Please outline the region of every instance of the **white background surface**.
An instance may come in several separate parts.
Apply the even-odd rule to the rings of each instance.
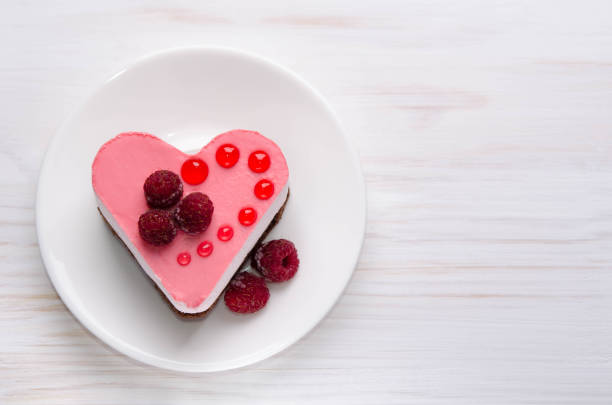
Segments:
[[[0,404],[166,404],[214,403],[557,404],[608,404],[612,402],[612,158],[612,47],[611,2],[421,1],[316,1],[301,5],[271,0],[236,4],[193,1],[159,2],[13,2],[3,2],[0,18],[0,250],[2,273],[0,284]],[[142,55],[168,47],[200,44],[233,46],[266,56],[298,72],[329,98],[359,150],[368,187],[369,225],[361,261],[346,293],[328,317],[302,341],[274,358],[241,370],[198,376],[170,373],[136,364],[99,343],[76,322],[55,294],[45,274],[36,245],[34,202],[38,171],[47,142],[65,119],[105,77]]]

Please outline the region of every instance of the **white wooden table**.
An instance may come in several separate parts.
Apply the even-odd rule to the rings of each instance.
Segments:
[[[0,222],[0,404],[196,404],[209,403],[270,404],[611,404],[612,394],[612,1],[311,1],[307,2],[257,1],[236,4],[194,1],[112,1],[3,2],[0,14]],[[368,187],[369,221],[362,257],[350,285],[334,310],[310,335],[280,355],[245,369],[211,375],[183,375],[142,366],[114,352],[89,334],[66,310],[46,277],[36,242],[34,202],[39,167],[47,144],[61,123],[107,76],[146,53],[170,47],[198,44],[231,46],[264,55],[298,72],[329,98],[359,150]]]

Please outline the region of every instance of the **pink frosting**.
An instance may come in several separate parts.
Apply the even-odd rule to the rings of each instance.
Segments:
[[[154,136],[142,133],[128,133],[120,134],[103,145],[98,152],[92,166],[92,182],[95,193],[123,230],[133,245],[137,248],[169,294],[175,299],[192,308],[199,306],[209,295],[256,225],[244,226],[239,223],[238,214],[241,208],[248,206],[255,208],[258,214],[257,221],[261,219],[288,181],[288,169],[284,156],[277,145],[257,132],[242,130],[234,130],[218,135],[196,155],[207,163],[209,170],[208,178],[201,184],[193,186],[183,182],[185,195],[197,191],[207,194],[214,204],[214,212],[209,229],[194,237],[180,231],[171,244],[161,247],[151,246],[141,239],[138,229],[138,217],[149,209],[144,198],[143,183],[150,174],[159,169],[167,169],[179,174],[183,162],[191,156],[182,152]],[[228,169],[220,167],[214,158],[218,146],[230,142],[239,149],[240,157],[236,165]],[[264,173],[253,173],[248,166],[248,157],[254,150],[265,150],[271,158],[271,167]],[[269,200],[260,200],[255,197],[253,190],[255,183],[264,178],[274,182],[274,194]],[[230,225],[234,230],[233,239],[224,243],[217,238],[217,229],[223,225]],[[214,243],[214,251],[208,258],[197,255],[197,247],[204,239]],[[185,267],[177,264],[177,254],[187,251],[191,254],[191,263]]]

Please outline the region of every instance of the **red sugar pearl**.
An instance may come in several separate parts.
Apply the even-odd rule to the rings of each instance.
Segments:
[[[234,232],[232,227],[228,225],[224,225],[219,228],[217,233],[218,239],[225,242],[230,240],[233,236]]]
[[[225,168],[230,168],[234,166],[238,162],[240,153],[237,147],[231,144],[224,144],[217,149],[216,155],[216,159],[219,165]]]
[[[182,265],[180,266],[185,266],[189,264],[191,260],[191,257],[189,253],[187,252],[182,252],[178,254],[177,259],[178,264]]]
[[[257,218],[257,213],[254,208],[249,207],[245,207],[239,211],[238,218],[240,223],[245,226],[249,226],[255,223],[255,222]]]
[[[208,167],[206,163],[201,159],[197,158],[190,158],[184,162],[181,168],[181,176],[185,182],[191,185],[196,185],[201,183],[205,181],[208,175]]]
[[[204,241],[198,245],[197,250],[198,255],[202,257],[207,257],[211,255],[213,251],[213,246],[212,242],[208,241]]]
[[[264,151],[258,150],[259,151],[252,152],[249,157],[248,162],[249,167],[253,172],[258,173],[262,173],[266,171],[270,166],[270,158],[268,154]]]
[[[269,199],[274,193],[274,184],[270,181],[266,179],[258,181],[254,188],[254,193],[257,198],[263,200]]]

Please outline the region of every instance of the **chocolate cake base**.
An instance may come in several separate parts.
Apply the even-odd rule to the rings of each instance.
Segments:
[[[262,234],[243,262],[236,271],[237,272],[247,264],[255,250],[258,248],[275,226],[280,222],[290,194],[289,190],[288,190],[286,199],[266,229]],[[223,294],[223,290],[217,299],[207,310],[197,313],[185,313],[178,310],[166,296],[162,290],[158,286],[151,278],[147,276],[163,298],[176,315],[177,315],[182,319],[198,319],[206,316],[208,312],[214,308]],[[98,209],[100,215],[116,237],[123,242],[101,212],[99,208]],[[133,257],[133,255],[125,243],[124,244]]]

